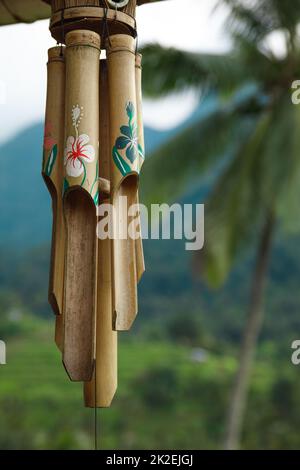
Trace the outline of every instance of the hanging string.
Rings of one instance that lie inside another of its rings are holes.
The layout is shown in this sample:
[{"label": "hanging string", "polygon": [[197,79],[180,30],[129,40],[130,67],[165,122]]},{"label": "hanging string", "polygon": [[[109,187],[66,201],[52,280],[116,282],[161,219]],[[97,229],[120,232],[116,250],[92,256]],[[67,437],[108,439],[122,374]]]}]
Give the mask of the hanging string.
[{"label": "hanging string", "polygon": [[63,45],[65,42],[65,22],[64,20],[65,10],[63,7],[61,15],[61,23],[62,35],[61,48],[60,55],[63,56]]},{"label": "hanging string", "polygon": [[[127,12],[126,15],[132,17],[130,18],[134,19],[135,24],[133,34],[134,39],[136,36],[137,38],[137,25],[136,18],[130,14],[130,16]],[[117,4],[115,4],[115,13],[113,21],[116,22],[118,21],[118,8],[119,8]],[[122,25],[128,30],[128,31],[131,36],[132,34],[132,29],[129,25],[125,24]]]},{"label": "hanging string", "polygon": [[95,358],[94,365],[94,378],[95,382],[94,391],[94,450],[97,451],[98,449],[98,419],[97,396],[97,365],[96,360]]},{"label": "hanging string", "polygon": [[[98,449],[98,421],[97,392],[97,362],[95,357],[94,368],[95,366],[94,373],[94,450],[97,451]],[[107,18],[107,14],[109,9],[108,6],[105,6],[103,9],[104,13],[102,27],[100,31],[100,35],[101,39],[106,37],[108,41],[110,48],[111,46],[110,36]],[[97,344],[96,346],[96,358],[97,356]],[[105,2],[106,5],[108,4]]]},{"label": "hanging string", "polygon": [[138,52],[139,40],[137,28],[137,22],[135,17],[135,31],[136,43],[135,54],[137,55]]},{"label": "hanging string", "polygon": [[103,37],[106,37],[108,41],[109,46],[111,47],[111,43],[110,36],[109,28],[108,24],[107,15],[109,8],[105,7],[104,9],[104,13],[103,24],[102,33]]}]

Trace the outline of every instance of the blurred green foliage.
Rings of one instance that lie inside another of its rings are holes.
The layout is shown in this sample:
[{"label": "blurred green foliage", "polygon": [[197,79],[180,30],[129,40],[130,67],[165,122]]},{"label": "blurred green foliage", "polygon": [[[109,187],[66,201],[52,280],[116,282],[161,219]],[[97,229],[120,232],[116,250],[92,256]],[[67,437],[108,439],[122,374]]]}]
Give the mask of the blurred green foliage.
[{"label": "blurred green foliage", "polygon": [[[213,294],[202,284],[194,281],[189,270],[189,257],[178,241],[145,242],[147,271],[140,287],[140,313],[131,332],[120,334],[119,369],[119,387],[111,409],[99,411],[100,447],[108,449],[189,449],[214,449],[222,446],[225,419],[238,358],[238,349],[249,285],[249,275],[253,263],[252,254],[243,258],[225,286]],[[93,410],[84,408],[81,385],[69,381],[54,343],[53,317],[47,304],[47,285],[49,246],[45,246],[23,254],[1,250],[0,325],[0,338],[7,342],[7,365],[0,367],[0,449],[87,449],[93,447]],[[277,449],[300,448],[300,437],[297,431],[300,415],[298,404],[300,381],[298,369],[290,363],[290,344],[300,333],[300,296],[298,286],[300,274],[300,246],[298,236],[277,239],[270,271],[270,281],[267,293],[267,315],[259,346],[257,363],[251,384],[250,397],[242,448],[262,448]]]},{"label": "blurred green foliage", "polygon": [[[251,254],[243,259],[224,288],[212,295],[202,284],[196,283],[188,275],[189,262],[185,252],[174,243],[153,242],[145,245],[148,270],[140,287],[141,299],[140,313],[131,332],[120,334],[119,367],[119,384],[117,393],[111,408],[99,411],[100,447],[108,449],[213,449],[221,447],[225,420],[234,375],[238,362],[238,345],[243,322],[243,310],[252,262]],[[48,247],[42,247],[23,255],[10,253],[10,260],[14,262],[14,269],[3,269],[0,293],[0,338],[7,342],[7,365],[0,367],[0,449],[88,449],[93,447],[93,410],[84,408],[81,384],[69,382],[54,342],[53,317],[47,305]],[[290,363],[290,345],[300,332],[298,280],[300,275],[300,245],[297,237],[277,240],[270,272],[270,283],[267,294],[267,317],[260,343],[250,393],[250,398],[242,444],[244,448],[260,448],[279,449],[300,448],[300,439],[297,429],[300,416],[297,403],[300,380],[298,369]],[[42,303],[33,303],[33,299],[42,299]],[[19,288],[23,282],[29,289]]]},{"label": "blurred green foliage", "polygon": [[[119,356],[119,387],[111,408],[99,411],[100,448],[111,449],[212,449],[220,448],[223,431],[223,425],[233,376],[238,361],[226,350],[220,351],[208,350],[203,361],[199,362],[193,358],[193,348],[164,341],[148,341],[137,335],[133,337],[121,336]],[[89,449],[93,447],[93,410],[84,408],[82,398],[82,385],[68,380],[53,342],[53,322],[27,316],[17,321],[21,328],[7,339],[7,366],[0,366],[0,449]],[[279,355],[273,343],[266,342],[261,345],[251,387],[246,429],[243,439],[243,448],[291,449],[300,447],[298,393],[300,382],[299,370],[290,363],[290,352],[287,347],[286,355]],[[34,324],[35,328],[27,328]]]}]

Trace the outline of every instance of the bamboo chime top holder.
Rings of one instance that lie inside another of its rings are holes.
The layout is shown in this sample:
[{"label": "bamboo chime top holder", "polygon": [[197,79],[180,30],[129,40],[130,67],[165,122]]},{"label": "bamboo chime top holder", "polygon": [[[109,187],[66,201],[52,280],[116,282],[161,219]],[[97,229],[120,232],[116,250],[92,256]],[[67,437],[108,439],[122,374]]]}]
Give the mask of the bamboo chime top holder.
[{"label": "bamboo chime top holder", "polygon": [[[53,220],[49,300],[56,316],[55,341],[61,353],[64,366],[71,380],[84,382],[84,403],[90,407],[109,407],[117,389],[117,331],[129,330],[137,313],[137,285],[145,269],[139,212],[137,216],[139,233],[137,238],[119,236],[122,230],[128,230],[129,220],[121,202],[126,196],[128,207],[138,204],[138,187],[139,173],[144,161],[144,140],[142,116],[141,77],[141,55],[136,52],[136,6],[145,0],[46,0],[52,7],[50,26],[51,34],[60,45],[49,50],[47,95],[44,152],[42,172],[52,199]],[[97,237],[97,208],[109,201],[114,208],[113,237],[103,240]],[[106,50],[106,59],[99,60],[101,49]]]},{"label": "bamboo chime top holder", "polygon": [[118,1],[114,2],[109,0],[52,0],[51,5],[52,9],[52,13],[50,21],[50,30],[52,35],[58,42],[63,43],[67,32],[78,29],[87,29],[102,35],[107,35],[124,34],[130,35],[136,37],[136,12],[137,0],[130,0],[122,7],[118,6],[126,2]]}]

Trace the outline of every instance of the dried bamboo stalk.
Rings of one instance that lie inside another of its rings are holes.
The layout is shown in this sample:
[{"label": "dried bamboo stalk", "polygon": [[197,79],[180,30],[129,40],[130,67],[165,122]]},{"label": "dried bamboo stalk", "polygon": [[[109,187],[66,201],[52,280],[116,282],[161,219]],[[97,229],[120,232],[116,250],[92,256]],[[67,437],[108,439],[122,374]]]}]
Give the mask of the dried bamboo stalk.
[{"label": "dried bamboo stalk", "polygon": [[65,71],[64,48],[59,47],[55,47],[48,50],[47,79],[47,94],[45,120],[44,153],[42,174],[51,196],[53,217],[50,271],[48,296],[50,305],[57,316],[55,337],[57,345],[60,349],[62,348],[61,337],[61,320],[63,297],[64,263],[65,231],[62,202],[63,166],[64,126],[65,82]]},{"label": "dried bamboo stalk", "polygon": [[[97,300],[96,352],[96,374],[91,382],[85,383],[84,388],[85,405],[89,407],[109,407],[115,394],[117,387],[117,332],[112,330],[112,316],[113,312],[112,307],[112,280],[111,257],[111,240],[108,238],[104,240],[98,239],[98,277]],[[100,138],[99,173],[101,178],[108,180],[110,179],[110,153],[109,120],[108,85],[107,66],[106,60],[101,60],[100,73]],[[104,199],[100,203],[109,203],[109,199]]]},{"label": "dried bamboo stalk", "polygon": [[95,336],[97,276],[96,206],[98,202],[99,114],[99,68],[100,38],[98,34],[90,31],[82,30],[69,32],[66,36],[66,87],[65,144],[64,211],[67,231],[65,269],[64,310],[64,337],[63,362],[71,380],[82,381],[91,381],[93,371],[95,354]]},{"label": "dried bamboo stalk", "polygon": [[117,35],[111,36],[107,51],[109,84],[110,112],[110,146],[112,154],[111,165],[111,179],[112,201],[115,213],[114,226],[113,255],[114,289],[113,305],[115,317],[114,326],[116,330],[129,330],[137,314],[137,284],[135,250],[135,241],[127,235],[128,222],[127,209],[124,205],[122,196],[126,197],[128,208],[136,202],[138,179],[138,162],[136,118],[135,56],[135,48],[134,39],[127,35]]},{"label": "dried bamboo stalk", "polygon": [[55,342],[59,350],[63,353],[64,333],[64,319],[63,314],[59,314],[61,315],[56,315],[55,328]]}]

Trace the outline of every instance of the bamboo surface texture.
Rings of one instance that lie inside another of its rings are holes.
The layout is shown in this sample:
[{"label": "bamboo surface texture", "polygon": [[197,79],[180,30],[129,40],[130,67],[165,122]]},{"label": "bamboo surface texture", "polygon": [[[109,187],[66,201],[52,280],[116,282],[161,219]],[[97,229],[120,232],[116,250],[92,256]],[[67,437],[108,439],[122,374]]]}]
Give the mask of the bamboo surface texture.
[{"label": "bamboo surface texture", "polygon": [[64,319],[63,314],[59,314],[61,315],[56,315],[55,322],[55,342],[59,350],[63,353],[64,332]]},{"label": "bamboo surface texture", "polygon": [[116,35],[111,37],[107,52],[109,85],[110,115],[111,181],[112,201],[115,213],[114,227],[113,254],[114,287],[113,304],[115,316],[114,326],[116,330],[129,330],[137,314],[137,280],[136,271],[135,240],[127,236],[128,223],[127,208],[122,197],[127,198],[127,206],[129,207],[136,202],[138,181],[138,155],[136,143],[136,98],[135,75],[135,49],[134,39],[127,35]]},{"label": "bamboo surface texture", "polygon": [[64,310],[64,335],[63,362],[71,380],[82,381],[88,381],[92,378],[95,354],[95,335],[97,280],[96,204],[98,200],[99,108],[99,70],[100,36],[94,32],[78,30],[68,33],[66,37],[66,85],[65,134],[65,169],[64,192],[64,211],[67,231],[65,269]]},{"label": "bamboo surface texture", "polygon": [[57,344],[60,349],[62,348],[61,335],[61,328],[62,322],[60,317],[62,313],[64,277],[65,230],[62,203],[63,169],[64,129],[65,74],[64,48],[59,47],[55,47],[48,50],[47,81],[47,94],[45,120],[44,151],[43,166],[42,173],[52,199],[52,210],[53,214],[52,235],[51,255],[48,298],[54,312],[57,315],[55,339]]},{"label": "bamboo surface texture", "polygon": [[[129,34],[134,37],[136,34],[136,22],[134,17],[121,10],[108,9],[92,6],[86,7],[71,7],[65,10],[60,10],[52,14],[50,22],[50,28],[52,36],[59,42],[65,43],[65,37],[67,33],[74,30],[83,29],[93,31],[97,33],[101,32],[103,36],[106,36],[109,30],[109,35],[120,34]],[[107,26],[104,25],[104,18],[106,16]]]},{"label": "bamboo surface texture", "polygon": [[[137,115],[137,126],[138,148],[139,172],[144,162],[145,155],[144,132],[143,122],[142,101],[142,55],[137,53],[135,60],[135,73],[136,93]],[[138,237],[135,242],[136,262],[137,282],[139,282],[142,276],[145,271],[145,263],[144,258],[143,245],[142,234]],[[139,196],[137,191],[136,203],[139,204]],[[141,219],[139,214],[138,220],[139,218],[140,229],[141,231]]]},{"label": "bamboo surface texture", "polygon": [[[105,2],[105,0],[90,0],[92,1],[86,0],[41,0],[46,3],[51,4],[53,4],[55,8],[59,8],[59,6],[64,4],[67,1],[71,2],[76,3],[76,7],[79,4],[85,4],[98,5]],[[160,1],[165,1],[163,0],[137,0],[136,3],[137,5],[141,5],[149,3],[152,3]],[[11,0],[15,2],[19,2],[23,1],[24,2],[24,0]],[[25,0],[25,1],[29,1],[30,0]]]},{"label": "bamboo surface texture", "polygon": [[[113,330],[112,326],[113,322],[112,297],[111,240],[108,238],[104,240],[98,239],[98,276],[97,299],[96,352],[96,371],[91,382],[85,383],[84,390],[85,404],[89,407],[109,407],[115,394],[117,387],[117,332]],[[104,180],[109,180],[110,176],[110,153],[109,120],[108,83],[106,60],[101,60],[100,75],[100,150],[99,161],[100,175]],[[100,203],[110,203],[108,198],[100,200]]]}]

